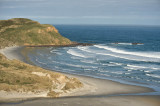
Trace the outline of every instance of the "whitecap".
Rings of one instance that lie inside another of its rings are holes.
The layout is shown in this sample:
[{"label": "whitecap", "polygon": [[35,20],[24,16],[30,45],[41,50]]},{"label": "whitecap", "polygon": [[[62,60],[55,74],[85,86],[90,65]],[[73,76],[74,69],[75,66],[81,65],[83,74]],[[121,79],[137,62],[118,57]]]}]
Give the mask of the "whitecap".
[{"label": "whitecap", "polygon": [[54,49],[50,51],[50,53],[54,53],[59,51],[56,49]]},{"label": "whitecap", "polygon": [[130,73],[123,73],[127,75],[132,74]]},{"label": "whitecap", "polygon": [[148,68],[150,67],[140,66],[127,64],[128,67],[131,67],[140,69],[144,68]]},{"label": "whitecap", "polygon": [[105,72],[109,72],[111,71],[103,70],[98,70],[98,72],[107,73]]},{"label": "whitecap", "polygon": [[85,68],[83,69],[87,68],[92,69],[96,69],[99,68],[95,66],[91,66],[81,65],[71,64],[62,62],[52,61],[54,63],[68,66],[80,68]]},{"label": "whitecap", "polygon": [[148,67],[144,66],[136,65],[127,64],[127,66],[132,68],[139,69],[147,69],[158,70],[160,68],[156,68],[152,66]]},{"label": "whitecap", "polygon": [[[134,45],[134,43],[111,43],[111,44],[122,45]],[[135,43],[137,45],[143,45],[145,44],[139,43]]]},{"label": "whitecap", "polygon": [[68,54],[72,54],[71,55],[80,57],[85,58],[89,58],[85,55],[83,55],[83,54],[76,51],[72,49],[69,49],[67,52]]},{"label": "whitecap", "polygon": [[115,72],[111,71],[113,72],[110,71],[110,73],[117,74],[123,74],[123,72],[119,72],[113,71]]},{"label": "whitecap", "polygon": [[113,62],[109,62],[109,63],[119,66],[123,65],[123,63],[119,63]]},{"label": "whitecap", "polygon": [[110,43],[113,44],[115,44],[118,45],[116,44],[121,45],[132,45],[132,43]]},{"label": "whitecap", "polygon": [[128,60],[139,61],[152,62],[159,62],[160,60],[159,60],[156,58],[147,58],[139,56],[131,55],[119,54],[121,53],[117,54],[116,52],[114,53],[104,52],[103,50],[103,52],[95,50],[92,50],[88,48],[89,49],[80,49],[83,51],[94,54],[99,55],[110,56],[118,58],[120,58]]},{"label": "whitecap", "polygon": [[160,75],[150,74],[145,74],[148,76],[155,77],[156,78],[160,78]]},{"label": "whitecap", "polygon": [[107,46],[97,45],[93,45],[98,48],[102,48],[110,51],[116,53],[125,54],[137,56],[147,57],[152,58],[160,58],[160,52],[151,52],[147,53],[141,52],[131,52],[123,50],[117,49],[118,48],[114,48]]},{"label": "whitecap", "polygon": [[147,71],[149,70],[145,71],[144,72],[148,73],[152,71]]},{"label": "whitecap", "polygon": [[86,50],[90,47],[86,46],[78,46],[77,48],[81,50]]},{"label": "whitecap", "polygon": [[50,62],[59,64],[61,63],[56,61],[52,61]]}]

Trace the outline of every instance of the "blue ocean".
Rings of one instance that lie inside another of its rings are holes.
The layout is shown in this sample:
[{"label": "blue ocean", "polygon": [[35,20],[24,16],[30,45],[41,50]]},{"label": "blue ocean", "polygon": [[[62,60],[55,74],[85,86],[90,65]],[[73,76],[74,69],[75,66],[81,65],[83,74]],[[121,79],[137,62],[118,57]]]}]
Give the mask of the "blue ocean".
[{"label": "blue ocean", "polygon": [[54,25],[59,31],[62,35],[68,38],[73,41],[84,43],[91,43],[95,45],[91,46],[87,46],[67,47],[50,47],[34,48],[28,55],[32,63],[39,66],[47,69],[54,70],[61,72],[69,73],[87,76],[104,79],[108,79],[121,82],[122,83],[127,83],[137,85],[145,86],[153,88],[156,90],[160,91],[160,26],[125,26],[103,25]]}]

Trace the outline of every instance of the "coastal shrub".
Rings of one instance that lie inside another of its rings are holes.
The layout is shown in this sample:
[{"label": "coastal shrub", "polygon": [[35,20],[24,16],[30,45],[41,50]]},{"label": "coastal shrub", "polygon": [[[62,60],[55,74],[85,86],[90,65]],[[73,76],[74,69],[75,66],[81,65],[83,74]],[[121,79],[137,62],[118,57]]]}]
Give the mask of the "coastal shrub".
[{"label": "coastal shrub", "polygon": [[72,83],[68,82],[67,82],[63,88],[63,90],[68,90],[76,88],[75,87]]},{"label": "coastal shrub", "polygon": [[83,84],[75,78],[73,78],[71,82],[67,82],[63,88],[61,89],[66,90],[67,90],[79,88],[83,86]]},{"label": "coastal shrub", "polygon": [[60,93],[58,93],[54,91],[49,91],[51,92],[48,92],[47,96],[52,97],[59,97]]},{"label": "coastal shrub", "polygon": [[[78,80],[75,78],[70,78],[63,75],[59,73],[53,72],[43,69],[39,67],[34,66],[21,62],[17,60],[9,60],[4,56],[1,53],[0,55],[0,90],[9,91],[14,91],[21,92],[19,91],[26,92],[30,91],[33,92],[37,92],[46,91],[50,90],[51,92],[47,94],[52,97],[56,97],[60,95],[60,93],[56,93],[51,91],[53,89],[57,89],[57,84],[60,86],[65,84],[66,83],[65,87],[62,89],[58,89],[63,91],[67,90],[74,89],[81,87],[82,87],[82,83]],[[35,73],[42,73],[42,76],[38,74]]]},{"label": "coastal shrub", "polygon": [[9,67],[9,64],[7,63],[1,63],[0,61],[0,65],[4,66],[5,67]]}]

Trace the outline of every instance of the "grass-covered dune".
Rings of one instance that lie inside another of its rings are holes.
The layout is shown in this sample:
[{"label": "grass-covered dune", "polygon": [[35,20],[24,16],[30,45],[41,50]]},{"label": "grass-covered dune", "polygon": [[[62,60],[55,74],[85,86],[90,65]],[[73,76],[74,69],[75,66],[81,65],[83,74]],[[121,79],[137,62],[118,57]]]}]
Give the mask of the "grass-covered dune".
[{"label": "grass-covered dune", "polygon": [[1,42],[0,48],[3,48],[7,46],[19,45],[23,46],[21,45],[68,45],[72,43],[70,40],[60,35],[58,31],[54,26],[46,24],[41,24],[35,21],[29,20],[31,19],[19,18],[13,18],[15,19],[4,20],[0,20],[0,44]]},{"label": "grass-covered dune", "polygon": [[[0,98],[8,97],[13,98],[8,96],[11,95],[16,92],[16,94],[20,94],[19,98],[24,96],[24,94],[28,94],[29,92],[36,95],[40,95],[42,93],[44,94],[43,97],[51,96],[52,97],[57,97],[75,89],[82,87],[83,85],[78,79],[74,78],[70,78],[62,74],[43,69],[39,67],[33,66],[22,62],[18,60],[10,60],[4,56],[5,54],[3,53],[4,55],[0,54]],[[0,22],[0,49],[11,46],[18,45],[16,46],[33,45],[69,45],[73,43],[68,39],[64,37],[59,34],[57,29],[51,25],[43,25],[35,21],[33,21],[29,19],[19,18],[14,18],[16,19],[2,20]],[[16,96],[12,97],[16,99]]]},{"label": "grass-covered dune", "polygon": [[30,92],[35,93],[46,92],[46,96],[50,96],[55,97],[59,96],[59,95],[71,90],[82,87],[83,85],[78,79],[74,78],[70,78],[64,75],[59,73],[53,72],[43,69],[39,67],[34,66],[21,62],[17,60],[10,60],[8,59],[4,56],[0,54],[0,91],[4,91],[9,92],[15,91],[20,93],[21,92]]}]

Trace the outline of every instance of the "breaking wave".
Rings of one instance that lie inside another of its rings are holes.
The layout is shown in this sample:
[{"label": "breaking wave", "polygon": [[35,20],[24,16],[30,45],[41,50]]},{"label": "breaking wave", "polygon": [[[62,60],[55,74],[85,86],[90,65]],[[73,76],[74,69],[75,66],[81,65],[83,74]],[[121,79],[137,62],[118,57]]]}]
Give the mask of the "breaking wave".
[{"label": "breaking wave", "polygon": [[86,58],[88,57],[78,52],[73,50],[74,49],[69,49],[67,52],[67,53],[72,55],[74,56],[83,57],[81,58]]},{"label": "breaking wave", "polygon": [[[118,58],[126,59],[129,60],[138,61],[153,62],[160,62],[160,54],[159,52],[147,53],[149,54],[145,53],[137,52],[132,52],[121,50],[115,48],[107,47],[109,46],[94,45],[96,48],[100,48],[101,49],[100,51],[93,49],[91,49],[87,47],[88,48],[82,47],[81,47],[76,48],[82,51],[98,55],[103,55],[110,56]],[[107,50],[109,51],[104,51],[104,49]]]},{"label": "breaking wave", "polygon": [[97,45],[93,45],[98,48],[102,48],[110,51],[114,53],[124,54],[136,56],[146,57],[153,58],[160,58],[160,52],[152,52],[148,53],[138,52],[131,52],[127,51],[114,48],[107,46]]}]

